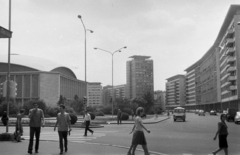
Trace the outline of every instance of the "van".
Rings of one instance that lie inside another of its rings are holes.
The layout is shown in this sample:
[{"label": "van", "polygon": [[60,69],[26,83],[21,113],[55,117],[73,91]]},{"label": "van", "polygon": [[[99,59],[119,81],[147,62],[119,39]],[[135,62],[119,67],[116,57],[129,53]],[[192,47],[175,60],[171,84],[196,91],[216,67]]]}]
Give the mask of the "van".
[{"label": "van", "polygon": [[185,121],[186,119],[185,108],[179,107],[175,108],[174,107],[173,114],[173,120],[176,121],[178,119]]},{"label": "van", "polygon": [[234,116],[235,118],[236,112],[239,110],[235,109],[228,108],[227,111],[226,115],[226,119],[229,123],[230,120],[234,121]]}]

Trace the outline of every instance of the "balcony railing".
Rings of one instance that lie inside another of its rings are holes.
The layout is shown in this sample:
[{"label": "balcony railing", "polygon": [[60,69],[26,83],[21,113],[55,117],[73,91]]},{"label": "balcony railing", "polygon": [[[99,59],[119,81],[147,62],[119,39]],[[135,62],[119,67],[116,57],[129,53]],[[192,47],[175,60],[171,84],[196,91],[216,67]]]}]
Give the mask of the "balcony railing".
[{"label": "balcony railing", "polygon": [[230,63],[233,63],[236,59],[236,57],[232,57],[232,56],[228,58],[227,61],[228,65]]},{"label": "balcony railing", "polygon": [[235,38],[227,38],[226,41],[226,45],[227,47],[231,47],[231,43],[232,45],[235,41]]},{"label": "balcony railing", "polygon": [[229,55],[233,53],[234,51],[235,53],[236,48],[234,47],[230,48],[229,47],[226,51],[226,55]]},{"label": "balcony railing", "polygon": [[229,76],[228,79],[228,81],[235,81],[236,80],[236,76]]},{"label": "balcony railing", "polygon": [[236,67],[234,66],[232,66],[228,68],[227,71],[227,72],[231,72],[236,71]]},{"label": "balcony railing", "polygon": [[232,85],[228,88],[231,90],[236,90],[237,88],[237,86],[236,85]]}]

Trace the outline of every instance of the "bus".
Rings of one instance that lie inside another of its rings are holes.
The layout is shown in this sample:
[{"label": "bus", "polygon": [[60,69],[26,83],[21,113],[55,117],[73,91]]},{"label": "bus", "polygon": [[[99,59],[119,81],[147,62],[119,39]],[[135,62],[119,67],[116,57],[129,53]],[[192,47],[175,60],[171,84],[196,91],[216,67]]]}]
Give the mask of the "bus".
[{"label": "bus", "polygon": [[173,114],[173,120],[176,121],[178,119],[185,121],[186,119],[186,117],[185,108],[179,107],[175,108],[174,107]]}]

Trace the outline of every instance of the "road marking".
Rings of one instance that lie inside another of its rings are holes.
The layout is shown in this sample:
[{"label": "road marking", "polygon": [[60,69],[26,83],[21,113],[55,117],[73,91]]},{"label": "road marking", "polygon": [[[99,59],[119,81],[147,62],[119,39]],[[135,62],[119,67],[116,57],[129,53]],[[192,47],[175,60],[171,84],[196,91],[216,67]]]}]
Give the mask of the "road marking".
[{"label": "road marking", "polygon": [[[77,131],[73,132],[72,131],[69,137],[68,135],[68,141],[71,142],[82,143],[99,138],[100,137],[106,136],[107,133],[115,133],[119,131],[94,131],[94,133],[92,134],[87,135],[89,136],[83,136],[84,132],[84,131],[80,133]],[[42,132],[40,135],[40,140],[47,141],[59,141],[59,137],[57,132],[51,131],[49,132]],[[27,136],[22,136],[22,138],[25,138],[27,140],[31,139],[30,138],[28,134]]]}]

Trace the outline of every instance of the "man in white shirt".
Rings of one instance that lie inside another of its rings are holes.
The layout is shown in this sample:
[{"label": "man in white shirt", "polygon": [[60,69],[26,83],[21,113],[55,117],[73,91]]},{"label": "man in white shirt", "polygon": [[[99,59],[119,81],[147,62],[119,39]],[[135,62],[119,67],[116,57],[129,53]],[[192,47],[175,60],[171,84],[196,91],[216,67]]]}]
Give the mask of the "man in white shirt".
[{"label": "man in white shirt", "polygon": [[84,116],[85,114],[84,118],[85,122],[85,132],[84,136],[87,136],[87,130],[91,132],[93,135],[94,130],[93,132],[89,127],[91,121],[91,117],[89,113],[86,111],[84,111]]}]

